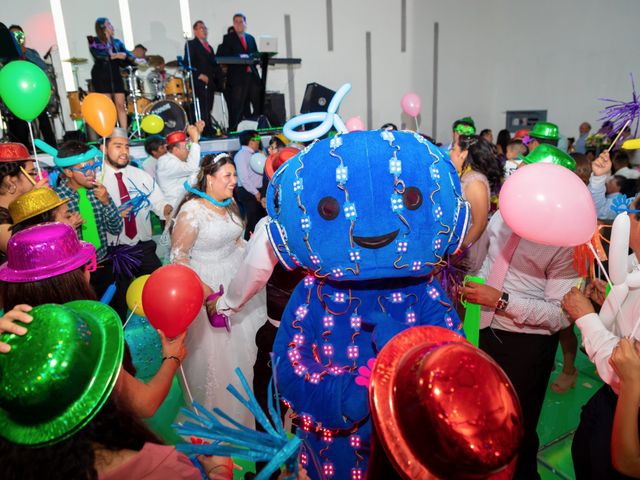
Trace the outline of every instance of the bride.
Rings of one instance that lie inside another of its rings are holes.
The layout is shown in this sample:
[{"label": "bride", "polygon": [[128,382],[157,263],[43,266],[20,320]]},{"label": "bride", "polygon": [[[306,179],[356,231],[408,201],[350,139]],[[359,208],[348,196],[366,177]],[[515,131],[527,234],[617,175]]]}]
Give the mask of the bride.
[{"label": "bride", "polygon": [[[171,238],[171,262],[188,266],[198,274],[203,284],[206,298],[221,285],[226,287],[235,274],[242,261],[245,248],[243,237],[244,226],[237,206],[232,197],[237,181],[236,169],[232,159],[226,154],[207,155],[203,158],[195,186],[184,185],[188,192],[177,211]],[[210,410],[218,407],[234,419],[250,428],[254,426],[253,416],[225,389],[229,383],[243,391],[234,370],[239,367],[251,386],[253,375],[253,366],[257,353],[255,338],[258,328],[264,323],[266,316],[266,303],[264,290],[248,302],[241,312],[232,315],[229,319],[229,329],[212,327],[204,306],[188,330],[187,347],[189,354],[184,364],[184,371],[193,399]]]}]

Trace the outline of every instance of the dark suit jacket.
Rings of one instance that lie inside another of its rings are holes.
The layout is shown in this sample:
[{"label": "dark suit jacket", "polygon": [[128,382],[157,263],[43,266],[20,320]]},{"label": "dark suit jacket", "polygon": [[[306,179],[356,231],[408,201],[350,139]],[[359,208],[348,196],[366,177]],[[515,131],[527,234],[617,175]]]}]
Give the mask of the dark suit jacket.
[{"label": "dark suit jacket", "polygon": [[[201,74],[206,75],[209,79],[209,87],[221,92],[224,81],[224,74],[215,59],[213,46],[210,46],[212,52],[208,53],[202,43],[196,38],[188,41],[188,46],[191,57],[191,64],[194,69],[194,80],[198,83],[197,77]],[[185,63],[187,53],[185,47]]]},{"label": "dark suit jacket", "polygon": [[[222,44],[218,45],[217,56],[238,56],[242,54],[250,54],[258,52],[255,39],[252,35],[245,33],[244,35],[247,45],[247,49],[245,50],[239,37],[235,31],[224,35]],[[228,65],[227,76],[227,82],[228,86],[232,86],[241,82],[244,75],[246,75],[246,65]],[[258,71],[255,65],[251,65],[251,72],[259,79]]]}]

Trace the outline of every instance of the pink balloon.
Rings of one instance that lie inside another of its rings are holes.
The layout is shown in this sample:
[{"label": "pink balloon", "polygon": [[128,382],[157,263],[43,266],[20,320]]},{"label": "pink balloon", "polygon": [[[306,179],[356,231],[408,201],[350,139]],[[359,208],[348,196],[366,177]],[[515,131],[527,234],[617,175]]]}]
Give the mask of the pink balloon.
[{"label": "pink balloon", "polygon": [[537,163],[520,168],[508,178],[502,187],[499,200],[500,211],[506,224],[518,235],[535,243],[563,247],[577,246],[589,242],[597,227],[597,222],[595,206],[589,191],[578,176],[566,168],[555,164]]},{"label": "pink balloon", "polygon": [[363,121],[359,116],[355,116],[348,119],[345,123],[346,128],[349,132],[356,131],[360,131],[365,130],[365,125]]},{"label": "pink balloon", "polygon": [[421,100],[420,96],[413,92],[410,92],[405,94],[402,98],[401,103],[402,110],[408,115],[412,117],[416,117],[420,114],[421,108]]}]

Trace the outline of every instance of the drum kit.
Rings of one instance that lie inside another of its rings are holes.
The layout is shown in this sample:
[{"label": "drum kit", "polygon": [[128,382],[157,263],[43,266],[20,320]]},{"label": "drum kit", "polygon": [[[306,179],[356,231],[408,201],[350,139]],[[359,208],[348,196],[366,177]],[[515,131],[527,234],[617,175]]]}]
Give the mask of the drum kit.
[{"label": "drum kit", "polygon": [[[144,136],[140,126],[143,118],[148,115],[158,115],[164,122],[164,129],[160,134],[164,135],[177,130],[185,130],[188,125],[187,111],[190,107],[193,98],[190,80],[190,73],[188,68],[181,65],[176,60],[166,63],[162,56],[156,55],[151,55],[146,58],[146,62],[133,65],[121,69],[123,79],[127,93],[127,110],[132,119],[130,126],[130,138],[140,138]],[[81,119],[80,107],[81,97],[78,92],[69,92],[68,96],[72,119]],[[71,58],[64,61],[72,64],[78,85],[77,73],[78,66],[88,62],[83,58]]]},{"label": "drum kit", "polygon": [[142,120],[146,115],[158,115],[164,122],[164,128],[161,134],[166,135],[172,131],[183,130],[188,126],[187,111],[190,107],[192,96],[189,79],[190,72],[176,61],[166,63],[160,55],[150,55],[145,63],[126,67],[123,74],[128,88],[127,104],[129,113],[133,118],[131,126],[131,135],[138,138],[143,137],[139,127]]}]

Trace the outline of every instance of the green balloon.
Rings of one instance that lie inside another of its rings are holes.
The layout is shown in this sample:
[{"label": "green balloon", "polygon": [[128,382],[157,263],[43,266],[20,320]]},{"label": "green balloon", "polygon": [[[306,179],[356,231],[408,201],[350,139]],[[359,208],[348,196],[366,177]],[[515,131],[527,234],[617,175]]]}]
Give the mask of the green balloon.
[{"label": "green balloon", "polygon": [[20,119],[27,121],[32,121],[42,113],[49,101],[51,93],[51,84],[46,74],[35,64],[25,61],[19,60],[10,63],[0,69],[0,96],[11,112]]}]

